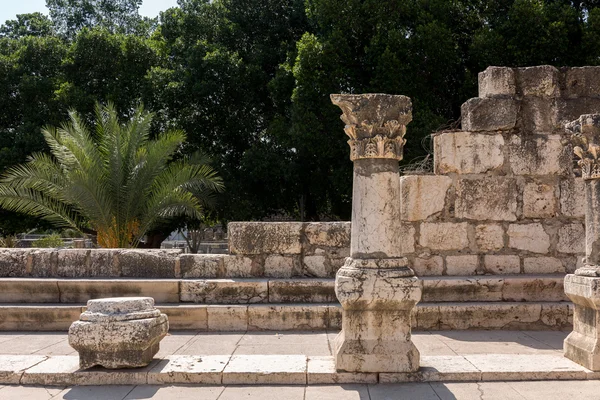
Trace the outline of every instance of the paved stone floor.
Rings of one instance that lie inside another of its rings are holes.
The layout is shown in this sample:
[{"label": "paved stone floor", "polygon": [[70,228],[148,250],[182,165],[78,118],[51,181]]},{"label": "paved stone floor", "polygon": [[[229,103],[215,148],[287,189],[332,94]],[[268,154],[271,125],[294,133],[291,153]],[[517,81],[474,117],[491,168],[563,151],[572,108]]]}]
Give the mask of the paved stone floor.
[{"label": "paved stone floor", "polygon": [[[302,354],[308,356],[332,356],[332,343],[337,332],[248,332],[218,333],[187,331],[173,331],[161,341],[158,358],[174,355],[222,355],[226,354],[241,355],[266,354],[276,355],[285,354]],[[561,331],[437,331],[433,332],[413,332],[413,341],[423,356],[446,356],[480,354],[527,354],[538,355],[549,354],[554,355],[562,353],[562,342],[569,332]],[[51,356],[56,355],[78,355],[69,345],[66,332],[49,333],[21,332],[0,332],[0,354],[29,355],[34,354]]]},{"label": "paved stone floor", "polygon": [[[343,400],[416,399],[561,399],[600,399],[600,380],[580,380],[576,381],[554,381],[431,383],[318,385],[302,386],[197,386],[171,385],[48,387],[0,385],[0,400],[93,399],[191,399],[224,400],[235,399],[317,400],[339,399]],[[279,332],[215,333],[184,331],[173,331],[161,343],[160,358],[172,355],[225,354],[243,355],[268,354],[300,354],[308,356],[330,356],[333,338],[337,332]],[[434,332],[414,332],[414,341],[423,356],[440,356],[504,354],[513,355],[558,356],[562,355],[562,343],[568,332],[500,331],[438,331]],[[43,355],[48,356],[77,355],[68,345],[66,333],[0,332],[0,355]]]},{"label": "paved stone floor", "polygon": [[5,400],[129,400],[137,399],[190,400],[334,400],[448,400],[452,399],[465,400],[475,399],[492,400],[549,400],[580,399],[593,400],[600,399],[600,381],[530,381],[526,382],[442,383],[415,383],[362,385],[358,384],[309,386],[181,386],[89,386],[64,388],[25,386],[8,386],[0,387],[0,399]]}]

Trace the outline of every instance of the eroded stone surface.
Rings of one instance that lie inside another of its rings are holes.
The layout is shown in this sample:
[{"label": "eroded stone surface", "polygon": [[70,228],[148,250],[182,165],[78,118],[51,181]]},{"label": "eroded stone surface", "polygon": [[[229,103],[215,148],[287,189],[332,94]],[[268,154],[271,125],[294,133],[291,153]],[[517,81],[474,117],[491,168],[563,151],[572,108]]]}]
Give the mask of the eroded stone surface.
[{"label": "eroded stone surface", "polygon": [[159,349],[159,343],[168,331],[168,317],[154,308],[154,299],[146,297],[131,298],[113,298],[92,300],[88,301],[87,311],[82,314],[81,320],[73,323],[69,329],[69,344],[78,351],[81,369],[86,369],[95,365],[99,365],[110,369],[140,367],[148,365]]},{"label": "eroded stone surface", "polygon": [[424,220],[436,214],[440,213],[444,210],[446,194],[453,180],[446,176],[420,175],[409,175],[401,177],[401,219],[409,221],[417,221]]},{"label": "eroded stone surface", "polygon": [[292,222],[271,223],[253,222],[232,222],[228,224],[229,248],[231,254],[260,254],[264,253],[283,254],[301,254],[301,241],[302,223]]},{"label": "eroded stone surface", "polygon": [[478,179],[459,179],[457,183],[456,193],[455,212],[457,218],[464,218],[478,220],[515,221],[517,218],[517,187],[516,182],[513,178],[488,176]]},{"label": "eroded stone surface", "polygon": [[509,247],[529,251],[535,253],[547,253],[550,246],[550,238],[540,223],[533,223],[529,224],[511,224],[509,227],[507,232],[509,240]]},{"label": "eroded stone surface", "polygon": [[502,226],[498,224],[480,224],[475,226],[475,241],[477,246],[480,251],[488,252],[489,251],[496,251],[502,249],[504,246],[504,230]]},{"label": "eroded stone surface", "polygon": [[556,215],[557,210],[556,187],[551,184],[547,184],[539,182],[528,182],[525,186],[523,192],[523,216],[526,218],[550,218]]},{"label": "eroded stone surface", "polygon": [[468,235],[467,231],[468,225],[467,223],[452,223],[448,222],[444,223],[432,223],[427,222],[420,225],[420,245],[433,250],[462,250],[469,245]]},{"label": "eroded stone surface", "polygon": [[439,174],[455,173],[462,174],[483,173],[495,171],[499,171],[504,165],[504,159],[503,150],[505,142],[502,135],[467,132],[457,131],[459,132],[446,132],[438,134],[434,137],[434,173]]}]

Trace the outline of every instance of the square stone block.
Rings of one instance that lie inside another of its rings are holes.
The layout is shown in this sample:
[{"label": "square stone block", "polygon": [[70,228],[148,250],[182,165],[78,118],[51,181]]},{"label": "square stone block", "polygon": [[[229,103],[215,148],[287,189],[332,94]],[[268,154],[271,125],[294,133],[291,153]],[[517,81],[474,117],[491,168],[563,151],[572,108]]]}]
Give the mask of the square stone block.
[{"label": "square stone block", "polygon": [[581,179],[568,178],[561,181],[560,186],[560,206],[561,212],[564,216],[582,218],[585,216],[585,182]]},{"label": "square stone block", "polygon": [[549,175],[568,175],[572,173],[572,147],[567,140],[559,135],[531,136],[525,136],[511,135],[509,142],[509,151],[510,169],[513,174],[518,175],[536,175],[540,176]]},{"label": "square stone block", "polygon": [[54,249],[28,249],[28,267],[30,266],[31,275],[35,277],[53,277],[57,275],[58,259],[58,251]]},{"label": "square stone block", "polygon": [[515,69],[515,73],[516,81],[518,82],[517,93],[523,96],[552,97],[560,97],[559,82],[560,73],[557,68],[547,65],[541,65],[543,66],[538,66]]},{"label": "square stone block", "polygon": [[484,255],[484,267],[486,272],[490,274],[498,275],[507,274],[516,274],[520,273],[521,269],[520,263],[521,265],[520,257],[517,255]]},{"label": "square stone block", "polygon": [[29,249],[14,249],[2,248],[0,251],[0,277],[23,277],[30,276],[31,272],[31,267],[29,259]]},{"label": "square stone block", "polygon": [[478,74],[479,97],[484,98],[484,97],[505,96],[516,96],[516,89],[515,74],[513,68],[491,66]]},{"label": "square stone block", "polygon": [[493,97],[489,98],[472,98],[468,100],[461,106],[462,123],[462,129],[466,131],[502,131],[514,129],[516,125],[519,106],[519,102],[513,98],[507,97]]},{"label": "square stone block", "polygon": [[559,259],[551,257],[526,257],[523,262],[524,266],[524,273],[529,274],[548,274],[565,273],[566,271],[562,261]]},{"label": "square stone block", "polygon": [[480,224],[475,226],[475,240],[477,247],[481,251],[485,252],[492,251],[498,251],[504,247],[504,230],[502,225],[496,224]]},{"label": "square stone block", "polygon": [[183,254],[179,256],[180,264],[181,278],[215,278],[224,277],[225,273],[224,260],[227,256],[221,255],[197,254]]},{"label": "square stone block", "polygon": [[519,126],[522,134],[550,134],[561,131],[563,129],[559,120],[559,112],[560,102],[557,98],[537,97],[526,97],[521,100],[521,105]]},{"label": "square stone block", "polygon": [[302,237],[303,223],[299,222],[279,222],[275,223],[251,222],[232,222],[228,224],[229,246],[229,250],[231,254],[300,254],[302,250]]},{"label": "square stone block", "polygon": [[446,256],[446,275],[475,275],[477,270],[479,266],[479,257],[476,255],[462,255],[458,256]]},{"label": "square stone block", "polygon": [[302,268],[301,263],[301,255],[283,255],[273,254],[266,257],[264,264],[264,277],[281,278],[289,278],[301,275]]},{"label": "square stone block", "polygon": [[264,273],[264,265],[255,264],[251,258],[240,255],[225,255],[223,258],[223,262],[224,276],[231,278],[248,278],[262,276]]},{"label": "square stone block", "polygon": [[565,73],[565,88],[563,96],[568,98],[589,97],[595,97],[600,96],[600,67],[596,66],[587,66],[583,67],[573,67],[568,69]]},{"label": "square stone block", "polygon": [[412,268],[417,276],[438,276],[443,274],[444,266],[444,262],[442,256],[421,256],[415,258],[412,264]]},{"label": "square stone block", "polygon": [[531,223],[529,224],[511,224],[508,229],[509,247],[521,250],[525,250],[535,253],[540,253],[544,254],[548,252],[550,247],[550,238],[541,223]]},{"label": "square stone block", "polygon": [[156,278],[176,278],[176,267],[179,263],[180,250],[151,250],[147,249],[141,250],[128,250],[119,250],[117,254],[119,266],[123,277]]},{"label": "square stone block", "polygon": [[446,194],[452,183],[452,179],[446,176],[428,175],[409,175],[400,177],[401,195],[401,219],[408,221],[418,221],[425,220],[430,217],[443,212],[445,205]]},{"label": "square stone block", "polygon": [[310,245],[320,247],[350,247],[351,222],[318,222],[316,223],[306,223],[304,229],[304,234],[306,239]]},{"label": "square stone block", "polygon": [[456,189],[455,214],[457,218],[462,218],[478,220],[515,221],[517,218],[517,199],[518,193],[516,181],[514,178],[495,176],[487,176],[487,177],[476,179],[458,179]]},{"label": "square stone block", "polygon": [[557,212],[557,188],[554,184],[532,181],[525,184],[523,192],[523,217],[528,218],[550,218],[555,216]]},{"label": "square stone block", "polygon": [[559,239],[557,245],[557,250],[562,253],[575,254],[585,254],[585,242],[586,244],[585,228],[582,223],[573,223],[571,224],[566,224],[560,227],[558,233]]},{"label": "square stone block", "polygon": [[420,229],[420,246],[435,250],[461,250],[469,246],[469,242],[467,230],[469,225],[466,222],[462,223],[440,223],[426,222],[421,224]]},{"label": "square stone block", "polygon": [[483,173],[501,170],[504,164],[504,158],[503,151],[505,143],[503,135],[459,131],[457,132],[443,132],[434,136],[434,171],[436,175],[439,174],[456,173],[460,174]]}]

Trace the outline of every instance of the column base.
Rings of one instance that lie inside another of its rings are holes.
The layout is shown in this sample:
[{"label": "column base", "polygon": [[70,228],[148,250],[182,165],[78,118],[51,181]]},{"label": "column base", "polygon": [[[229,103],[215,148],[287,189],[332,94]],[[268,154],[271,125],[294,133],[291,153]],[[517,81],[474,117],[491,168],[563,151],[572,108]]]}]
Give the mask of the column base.
[{"label": "column base", "polygon": [[593,371],[600,371],[600,277],[594,277],[570,274],[565,277],[564,287],[566,295],[574,302],[573,331],[564,341],[564,353],[565,357]]},{"label": "column base", "polygon": [[[336,337],[334,345],[334,354],[337,370],[351,372],[412,372],[419,369],[420,353],[411,341],[411,318],[413,309],[421,297],[421,282],[406,265],[404,259],[362,260],[354,260],[349,258],[336,275],[336,294],[343,308],[342,323],[342,332]],[[376,268],[384,265],[390,265],[396,268]]]},{"label": "column base", "polygon": [[[418,370],[420,365],[420,353],[411,340],[410,325],[411,311],[343,311],[344,328],[334,340],[334,352],[337,371],[360,372],[413,372]],[[353,331],[349,332],[352,326]]]}]

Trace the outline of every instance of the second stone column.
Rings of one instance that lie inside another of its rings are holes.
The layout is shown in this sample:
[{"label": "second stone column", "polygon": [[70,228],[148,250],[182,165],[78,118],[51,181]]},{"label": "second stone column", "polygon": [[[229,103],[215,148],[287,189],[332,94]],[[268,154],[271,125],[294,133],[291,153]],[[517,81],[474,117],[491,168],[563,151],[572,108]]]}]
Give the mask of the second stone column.
[{"label": "second stone column", "polygon": [[411,340],[411,316],[413,308],[421,298],[421,284],[402,253],[402,225],[400,215],[401,196],[398,163],[402,158],[405,141],[406,126],[412,119],[412,101],[406,96],[378,94],[345,95],[333,94],[330,100],[344,111],[341,119],[346,123],[345,132],[350,138],[351,159],[354,163],[351,244],[351,255],[336,276],[335,291],[343,309],[342,331],[336,338],[334,352],[336,367],[340,371],[363,372],[409,372],[419,369],[420,354]]}]

